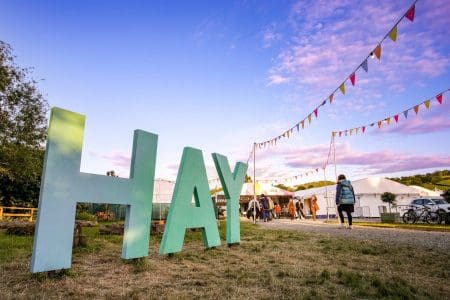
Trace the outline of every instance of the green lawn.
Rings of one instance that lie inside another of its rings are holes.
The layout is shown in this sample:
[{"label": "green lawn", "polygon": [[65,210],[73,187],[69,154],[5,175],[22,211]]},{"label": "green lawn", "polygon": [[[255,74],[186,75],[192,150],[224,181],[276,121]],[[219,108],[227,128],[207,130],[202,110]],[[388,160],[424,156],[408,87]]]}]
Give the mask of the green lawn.
[{"label": "green lawn", "polygon": [[[432,249],[388,244],[372,241],[361,241],[317,234],[286,231],[265,230],[243,221],[240,245],[231,247],[224,246],[207,250],[203,249],[200,232],[188,232],[183,252],[170,256],[157,255],[161,236],[151,236],[150,257],[132,261],[125,261],[120,258],[121,236],[99,236],[97,228],[85,228],[88,246],[74,249],[72,270],[56,274],[41,274],[35,275],[28,273],[32,241],[32,237],[12,237],[0,232],[0,293],[3,298],[131,298],[173,298],[190,299],[194,298],[219,299],[237,298],[266,299],[270,298],[285,299],[313,299],[328,298],[351,299],[359,298],[370,299],[449,299],[450,253],[438,252]],[[221,225],[222,242],[225,243],[225,226]]]}]

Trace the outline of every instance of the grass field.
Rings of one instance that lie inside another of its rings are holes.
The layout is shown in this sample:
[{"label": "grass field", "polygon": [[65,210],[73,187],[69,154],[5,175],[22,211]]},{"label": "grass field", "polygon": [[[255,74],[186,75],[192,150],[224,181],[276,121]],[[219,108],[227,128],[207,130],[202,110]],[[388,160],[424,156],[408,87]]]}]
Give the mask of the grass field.
[{"label": "grass field", "polygon": [[[96,228],[85,228],[84,232],[88,237],[88,246],[74,249],[72,270],[53,274],[30,274],[28,270],[31,253],[32,237],[9,236],[0,232],[0,298],[124,298],[178,298],[182,299],[203,298],[291,299],[305,299],[336,298],[342,299],[367,298],[412,299],[450,299],[450,254],[424,249],[366,241],[346,240],[336,237],[289,231],[273,231],[260,229],[249,223],[243,221],[241,231],[241,244],[230,248],[225,245],[214,249],[204,250],[199,232],[188,232],[183,252],[170,257],[157,255],[161,236],[151,235],[150,257],[129,262],[122,260],[120,256],[122,238],[118,236],[99,236]],[[224,240],[225,226],[221,225],[222,242]]]}]

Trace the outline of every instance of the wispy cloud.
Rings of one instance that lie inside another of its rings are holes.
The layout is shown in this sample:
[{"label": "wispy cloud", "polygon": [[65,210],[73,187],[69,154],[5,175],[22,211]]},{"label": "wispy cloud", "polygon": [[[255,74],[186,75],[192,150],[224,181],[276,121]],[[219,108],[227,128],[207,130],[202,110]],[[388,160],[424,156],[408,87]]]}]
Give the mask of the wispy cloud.
[{"label": "wispy cloud", "polygon": [[94,151],[89,151],[90,156],[101,158],[106,160],[110,163],[112,168],[116,167],[119,168],[126,170],[130,168],[131,156],[128,154],[121,151],[112,151],[108,153],[98,153]]},{"label": "wispy cloud", "polygon": [[[383,150],[372,152],[365,152],[352,149],[348,144],[343,145],[338,145],[336,152],[336,160],[339,165],[364,166],[368,173],[377,174],[416,170],[428,168],[443,167],[450,167],[450,156],[446,155],[423,155],[404,152],[396,152],[388,150]],[[293,168],[313,168],[319,164],[323,163],[328,154],[328,147],[324,145],[301,149],[297,152],[288,153],[285,157],[286,165]]]}]

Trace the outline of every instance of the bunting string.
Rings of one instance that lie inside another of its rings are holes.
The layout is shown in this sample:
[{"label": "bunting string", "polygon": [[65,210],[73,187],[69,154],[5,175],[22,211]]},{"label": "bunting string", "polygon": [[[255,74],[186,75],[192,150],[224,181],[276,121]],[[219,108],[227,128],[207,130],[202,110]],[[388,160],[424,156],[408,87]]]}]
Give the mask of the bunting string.
[{"label": "bunting string", "polygon": [[319,109],[327,104],[331,104],[336,97],[338,89],[342,95],[346,95],[346,86],[349,80],[352,86],[356,86],[356,73],[362,69],[367,73],[369,69],[368,62],[369,57],[375,57],[379,60],[381,60],[382,48],[382,43],[388,38],[394,42],[397,40],[398,30],[398,24],[405,18],[412,22],[414,21],[415,13],[415,5],[418,0],[415,0],[409,8],[381,40],[376,46],[365,58],[343,81],[329,96],[320,102],[321,103],[310,112],[307,116],[290,128],[277,136],[265,141],[256,143],[256,148],[261,149],[270,146],[276,146],[279,140],[283,138],[290,138],[296,130],[297,133],[307,125],[311,124],[313,115],[317,120],[319,112]]},{"label": "bunting string", "polygon": [[383,125],[389,126],[390,124],[395,122],[395,124],[399,123],[401,117],[403,114],[404,120],[407,120],[410,115],[410,111],[414,111],[416,115],[418,114],[421,106],[424,106],[427,110],[430,108],[431,102],[434,98],[439,105],[443,104],[444,94],[449,92],[450,88],[443,91],[438,94],[407,109],[378,121],[357,127],[349,129],[337,131],[332,131],[332,138],[337,137],[357,135],[358,133],[364,134],[368,128],[371,128],[377,126],[378,129],[381,129]]}]

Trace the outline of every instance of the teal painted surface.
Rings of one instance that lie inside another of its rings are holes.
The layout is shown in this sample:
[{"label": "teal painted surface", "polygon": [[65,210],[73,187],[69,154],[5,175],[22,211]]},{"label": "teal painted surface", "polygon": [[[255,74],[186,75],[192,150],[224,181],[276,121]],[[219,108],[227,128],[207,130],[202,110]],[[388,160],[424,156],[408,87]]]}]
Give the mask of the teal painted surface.
[{"label": "teal painted surface", "polygon": [[[201,228],[205,247],[209,248],[219,246],[221,243],[210,194],[202,151],[197,149],[186,147],[183,152],[168,216],[160,248],[160,254],[166,254],[178,252],[182,250],[186,229],[191,228]],[[193,195],[195,199],[193,204]]]},{"label": "teal painted surface", "polygon": [[245,175],[247,171],[248,165],[244,163],[238,162],[235,166],[234,172],[232,174],[229,164],[228,159],[224,156],[213,152],[212,156],[224,191],[225,198],[227,203],[227,244],[233,244],[240,243],[240,222],[239,201],[240,195],[245,178]]},{"label": "teal painted surface", "polygon": [[71,264],[73,232],[76,206],[76,202],[120,204],[127,205],[126,211],[125,230],[122,251],[122,258],[127,259],[143,257],[148,256],[154,175],[155,169],[157,145],[157,135],[140,130],[134,132],[130,179],[118,178],[84,173],[80,173],[80,167],[85,117],[79,114],[58,108],[53,108],[51,112],[39,203],[39,207],[32,255],[31,272],[39,272],[70,268]]}]

